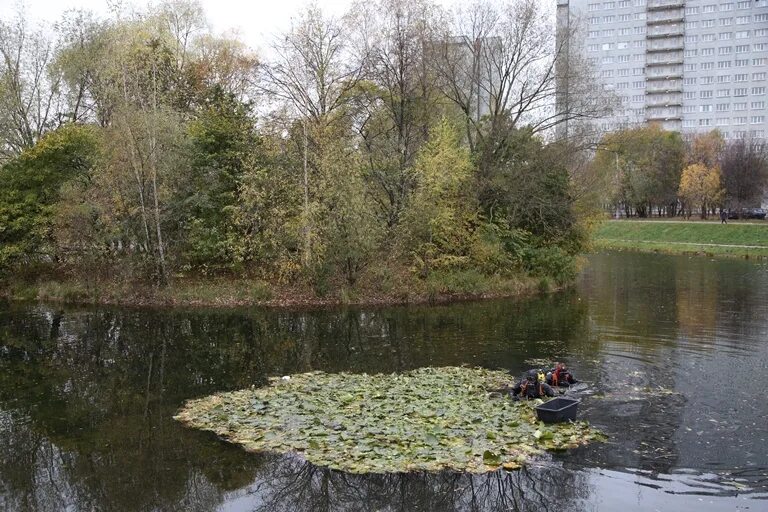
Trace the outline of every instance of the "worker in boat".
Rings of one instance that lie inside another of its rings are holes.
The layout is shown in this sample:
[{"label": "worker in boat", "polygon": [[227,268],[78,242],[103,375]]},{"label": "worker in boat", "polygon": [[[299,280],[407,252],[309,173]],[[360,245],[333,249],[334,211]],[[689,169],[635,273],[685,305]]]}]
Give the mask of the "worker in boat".
[{"label": "worker in boat", "polygon": [[551,386],[538,379],[538,370],[529,370],[526,375],[512,390],[512,398],[518,400],[522,398],[527,399],[531,399],[542,398],[546,396],[553,397],[555,393]]},{"label": "worker in boat", "polygon": [[546,382],[552,386],[569,386],[579,382],[572,374],[564,363],[556,363],[555,367],[550,370],[546,375]]}]

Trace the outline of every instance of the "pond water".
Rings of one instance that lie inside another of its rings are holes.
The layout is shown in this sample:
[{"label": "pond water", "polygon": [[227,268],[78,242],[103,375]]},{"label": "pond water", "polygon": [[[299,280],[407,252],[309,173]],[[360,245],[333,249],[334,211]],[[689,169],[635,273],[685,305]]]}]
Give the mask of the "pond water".
[{"label": "pond water", "polygon": [[[450,305],[309,311],[92,308],[0,303],[0,510],[40,511],[259,510],[476,510],[675,511],[768,510],[768,405],[764,393],[768,377],[768,266],[761,262],[607,252],[590,256],[574,291],[523,301],[504,300]],[[516,375],[541,361],[565,360],[584,382],[579,415],[608,433],[610,441],[543,458],[524,470],[475,476],[451,473],[356,476],[315,467],[292,457],[248,454],[209,435],[183,428],[170,418],[185,399],[265,383],[268,376],[307,371],[397,372],[424,366],[465,365],[510,369]]]}]

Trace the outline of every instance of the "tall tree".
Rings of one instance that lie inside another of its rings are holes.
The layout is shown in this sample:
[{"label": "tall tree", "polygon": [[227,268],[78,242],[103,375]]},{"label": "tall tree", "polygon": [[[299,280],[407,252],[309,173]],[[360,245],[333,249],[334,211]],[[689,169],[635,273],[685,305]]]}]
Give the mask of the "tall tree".
[{"label": "tall tree", "polygon": [[296,25],[273,45],[275,58],[261,67],[262,73],[260,87],[262,91],[283,102],[289,109],[289,115],[302,119],[302,136],[299,143],[303,151],[302,176],[304,225],[302,229],[304,241],[303,258],[305,266],[309,266],[313,258],[312,250],[313,230],[311,210],[316,191],[311,181],[311,174],[317,174],[316,162],[322,159],[322,135],[330,125],[343,117],[347,99],[347,93],[353,90],[362,76],[364,68],[363,63],[351,60],[347,42],[340,23],[335,19],[326,17],[316,6],[310,6],[303,12]]},{"label": "tall tree", "polygon": [[0,20],[0,162],[17,155],[33,146],[45,132],[56,127],[60,124],[59,86],[61,77],[50,68],[54,55],[53,42],[40,30],[33,30],[21,12],[16,19],[10,23]]},{"label": "tall tree", "polygon": [[768,187],[768,145],[763,140],[742,138],[729,142],[722,153],[720,159],[723,183],[726,193],[725,199],[729,207],[734,208],[749,207],[759,205]]}]

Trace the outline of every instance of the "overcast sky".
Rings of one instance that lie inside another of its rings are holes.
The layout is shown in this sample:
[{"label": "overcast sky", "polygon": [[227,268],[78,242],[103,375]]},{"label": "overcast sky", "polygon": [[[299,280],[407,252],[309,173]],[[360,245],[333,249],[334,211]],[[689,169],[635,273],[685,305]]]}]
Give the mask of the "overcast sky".
[{"label": "overcast sky", "polygon": [[[215,32],[223,32],[233,29],[237,30],[248,45],[257,50],[262,49],[269,44],[273,35],[285,31],[290,25],[291,17],[296,15],[309,2],[306,0],[200,0],[206,12],[207,18],[212,25]],[[56,22],[66,10],[79,8],[93,11],[103,17],[109,13],[109,0],[23,0],[23,7],[28,16],[49,25]],[[327,13],[338,16],[344,13],[352,3],[352,0],[317,0],[316,3]],[[7,20],[15,14],[21,4],[16,0],[0,0],[0,18]],[[142,0],[123,1],[123,4],[131,4],[143,9],[149,2]],[[453,0],[436,0],[442,5],[453,5]]]}]

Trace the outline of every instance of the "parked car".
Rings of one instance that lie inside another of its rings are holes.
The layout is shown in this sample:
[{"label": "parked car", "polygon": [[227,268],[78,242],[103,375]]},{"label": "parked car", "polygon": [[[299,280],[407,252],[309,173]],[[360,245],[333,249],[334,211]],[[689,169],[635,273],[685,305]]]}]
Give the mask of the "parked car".
[{"label": "parked car", "polygon": [[729,209],[728,216],[729,219],[765,219],[768,213],[765,209],[761,208],[743,208],[730,210]]}]

